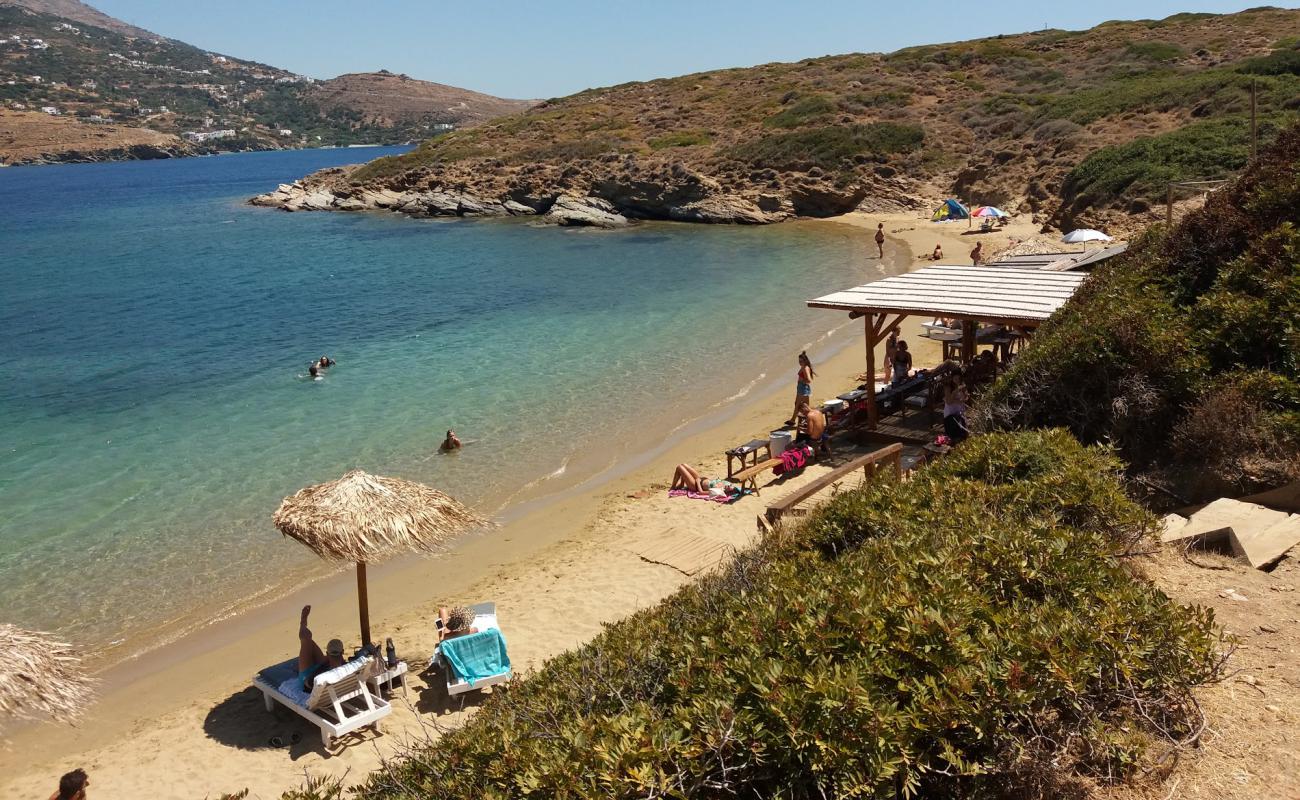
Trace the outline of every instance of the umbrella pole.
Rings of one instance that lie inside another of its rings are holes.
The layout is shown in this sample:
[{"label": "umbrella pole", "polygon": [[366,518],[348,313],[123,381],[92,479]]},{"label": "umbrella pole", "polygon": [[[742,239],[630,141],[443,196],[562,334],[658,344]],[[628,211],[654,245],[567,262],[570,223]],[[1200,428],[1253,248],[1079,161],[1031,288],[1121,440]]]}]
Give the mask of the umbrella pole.
[{"label": "umbrella pole", "polygon": [[357,582],[362,643],[363,647],[370,646],[370,630],[368,602],[366,562],[357,562]]}]

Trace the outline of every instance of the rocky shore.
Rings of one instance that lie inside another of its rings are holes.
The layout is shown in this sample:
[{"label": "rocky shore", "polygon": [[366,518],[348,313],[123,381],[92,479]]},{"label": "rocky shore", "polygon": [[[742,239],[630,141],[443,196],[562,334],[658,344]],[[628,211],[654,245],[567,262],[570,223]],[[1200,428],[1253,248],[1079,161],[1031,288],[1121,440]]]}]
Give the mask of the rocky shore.
[{"label": "rocky shore", "polygon": [[527,216],[558,225],[617,228],[638,220],[664,220],[719,224],[768,224],[801,217],[820,218],[840,215],[861,208],[876,211],[897,211],[920,207],[923,203],[900,178],[880,178],[871,185],[838,186],[815,174],[794,182],[780,181],[759,171],[741,184],[723,182],[677,164],[639,165],[632,156],[613,164],[601,161],[565,165],[537,164],[511,169],[489,162],[474,173],[456,166],[417,169],[378,181],[354,181],[358,167],[327,169],[250,199],[251,204],[291,211],[391,211],[417,217],[490,217]]}]

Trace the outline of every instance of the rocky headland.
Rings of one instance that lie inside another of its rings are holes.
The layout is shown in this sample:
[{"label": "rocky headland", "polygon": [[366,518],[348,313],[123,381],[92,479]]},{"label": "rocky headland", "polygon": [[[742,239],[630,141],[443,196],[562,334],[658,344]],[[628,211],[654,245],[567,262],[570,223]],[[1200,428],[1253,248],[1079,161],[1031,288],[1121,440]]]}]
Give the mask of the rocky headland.
[{"label": "rocky headland", "polygon": [[899,179],[881,178],[869,185],[836,186],[815,172],[784,184],[774,170],[757,171],[745,181],[720,180],[682,165],[624,155],[565,165],[538,163],[511,169],[500,163],[488,170],[470,169],[455,165],[429,167],[369,181],[354,180],[361,167],[324,170],[251,199],[252,204],[292,211],[392,211],[418,217],[484,217],[527,216],[564,226],[621,227],[635,220],[661,220],[721,224],[769,224],[797,217],[830,217],[861,208],[893,211],[921,207],[926,202]]}]

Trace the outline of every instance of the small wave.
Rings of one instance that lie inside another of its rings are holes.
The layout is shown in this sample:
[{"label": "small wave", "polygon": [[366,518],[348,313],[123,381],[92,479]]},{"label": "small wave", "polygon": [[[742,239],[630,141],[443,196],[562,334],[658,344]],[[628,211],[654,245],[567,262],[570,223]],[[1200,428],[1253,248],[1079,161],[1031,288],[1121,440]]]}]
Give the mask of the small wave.
[{"label": "small wave", "polygon": [[513,502],[515,498],[532,490],[551,480],[561,477],[566,474],[571,457],[566,456],[562,461],[559,467],[549,473],[531,481],[525,484],[516,491],[510,495],[502,502],[497,510],[499,511],[507,507]]},{"label": "small wave", "polygon": [[727,404],[744,398],[761,382],[766,379],[768,373],[761,373],[738,391],[712,406],[717,408]]}]

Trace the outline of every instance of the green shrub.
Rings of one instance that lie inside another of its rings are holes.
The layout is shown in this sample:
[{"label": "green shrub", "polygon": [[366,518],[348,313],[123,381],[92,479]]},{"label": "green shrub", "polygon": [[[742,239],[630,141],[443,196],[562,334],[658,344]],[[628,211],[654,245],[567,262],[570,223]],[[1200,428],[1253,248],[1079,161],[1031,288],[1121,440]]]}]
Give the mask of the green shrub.
[{"label": "green shrub", "polygon": [[924,141],[924,130],[918,126],[884,122],[875,122],[859,125],[821,127],[765,136],[751,141],[744,142],[730,149],[729,153],[732,157],[758,166],[779,169],[795,169],[805,166],[818,166],[829,169],[836,169],[844,166],[857,156],[877,157],[913,151]]},{"label": "green shrub", "polygon": [[1173,481],[1190,502],[1232,489],[1242,494],[1300,476],[1300,302],[1300,180],[1300,127],[1292,126],[1233,184],[1211,195],[1203,209],[1186,217],[1174,230],[1152,232],[1135,243],[1127,254],[1104,265],[1039,333],[1010,371],[983,396],[974,416],[984,428],[1068,427],[1084,441],[1113,443],[1135,473]]},{"label": "green shrub", "polygon": [[[607,627],[597,638],[493,696],[463,727],[387,766],[355,791],[362,798],[547,798],[1013,796],[1019,789],[1081,775],[1111,781],[1129,774],[1156,725],[1168,733],[1186,732],[1196,721],[1188,688],[1216,675],[1219,649],[1210,611],[1176,606],[1116,558],[1124,544],[1093,522],[1117,523],[1125,537],[1151,529],[1155,521],[1122,496],[1115,459],[1056,432],[976,437],[950,458],[903,483],[884,481],[840,495],[791,534],[741,554],[728,570],[686,587],[658,606]],[[1063,517],[1060,500],[1092,511]]]},{"label": "green shrub", "polygon": [[1238,67],[1239,71],[1250,74],[1263,75],[1300,75],[1300,50],[1293,48],[1277,49],[1271,54],[1246,60]]},{"label": "green shrub", "polygon": [[[1164,200],[1168,182],[1225,177],[1244,167],[1249,157],[1249,119],[1240,115],[1226,118],[1194,123],[1160,135],[1137,138],[1123,144],[1101,148],[1091,153],[1072,169],[1063,183],[1061,193],[1066,205],[1078,211],[1089,208],[1099,208],[1136,198]],[[1266,139],[1276,132],[1276,126],[1266,120],[1261,133]]]},{"label": "green shrub", "polygon": [[814,122],[822,120],[836,111],[836,104],[832,99],[823,94],[814,94],[799,99],[780,112],[765,119],[763,123],[765,127],[788,128],[796,128]]},{"label": "green shrub", "polygon": [[1130,56],[1145,60],[1158,62],[1171,61],[1183,58],[1186,54],[1183,48],[1174,44],[1156,41],[1147,41],[1145,42],[1137,42],[1129,44],[1125,51]]},{"label": "green shrub", "polygon": [[1108,80],[1093,88],[1085,88],[1057,95],[1039,111],[1043,118],[1067,118],[1079,124],[1087,124],[1105,117],[1127,112],[1161,112],[1200,106],[1204,113],[1248,110],[1250,79],[1234,70],[1219,68],[1192,72],[1144,70],[1134,75]]}]

